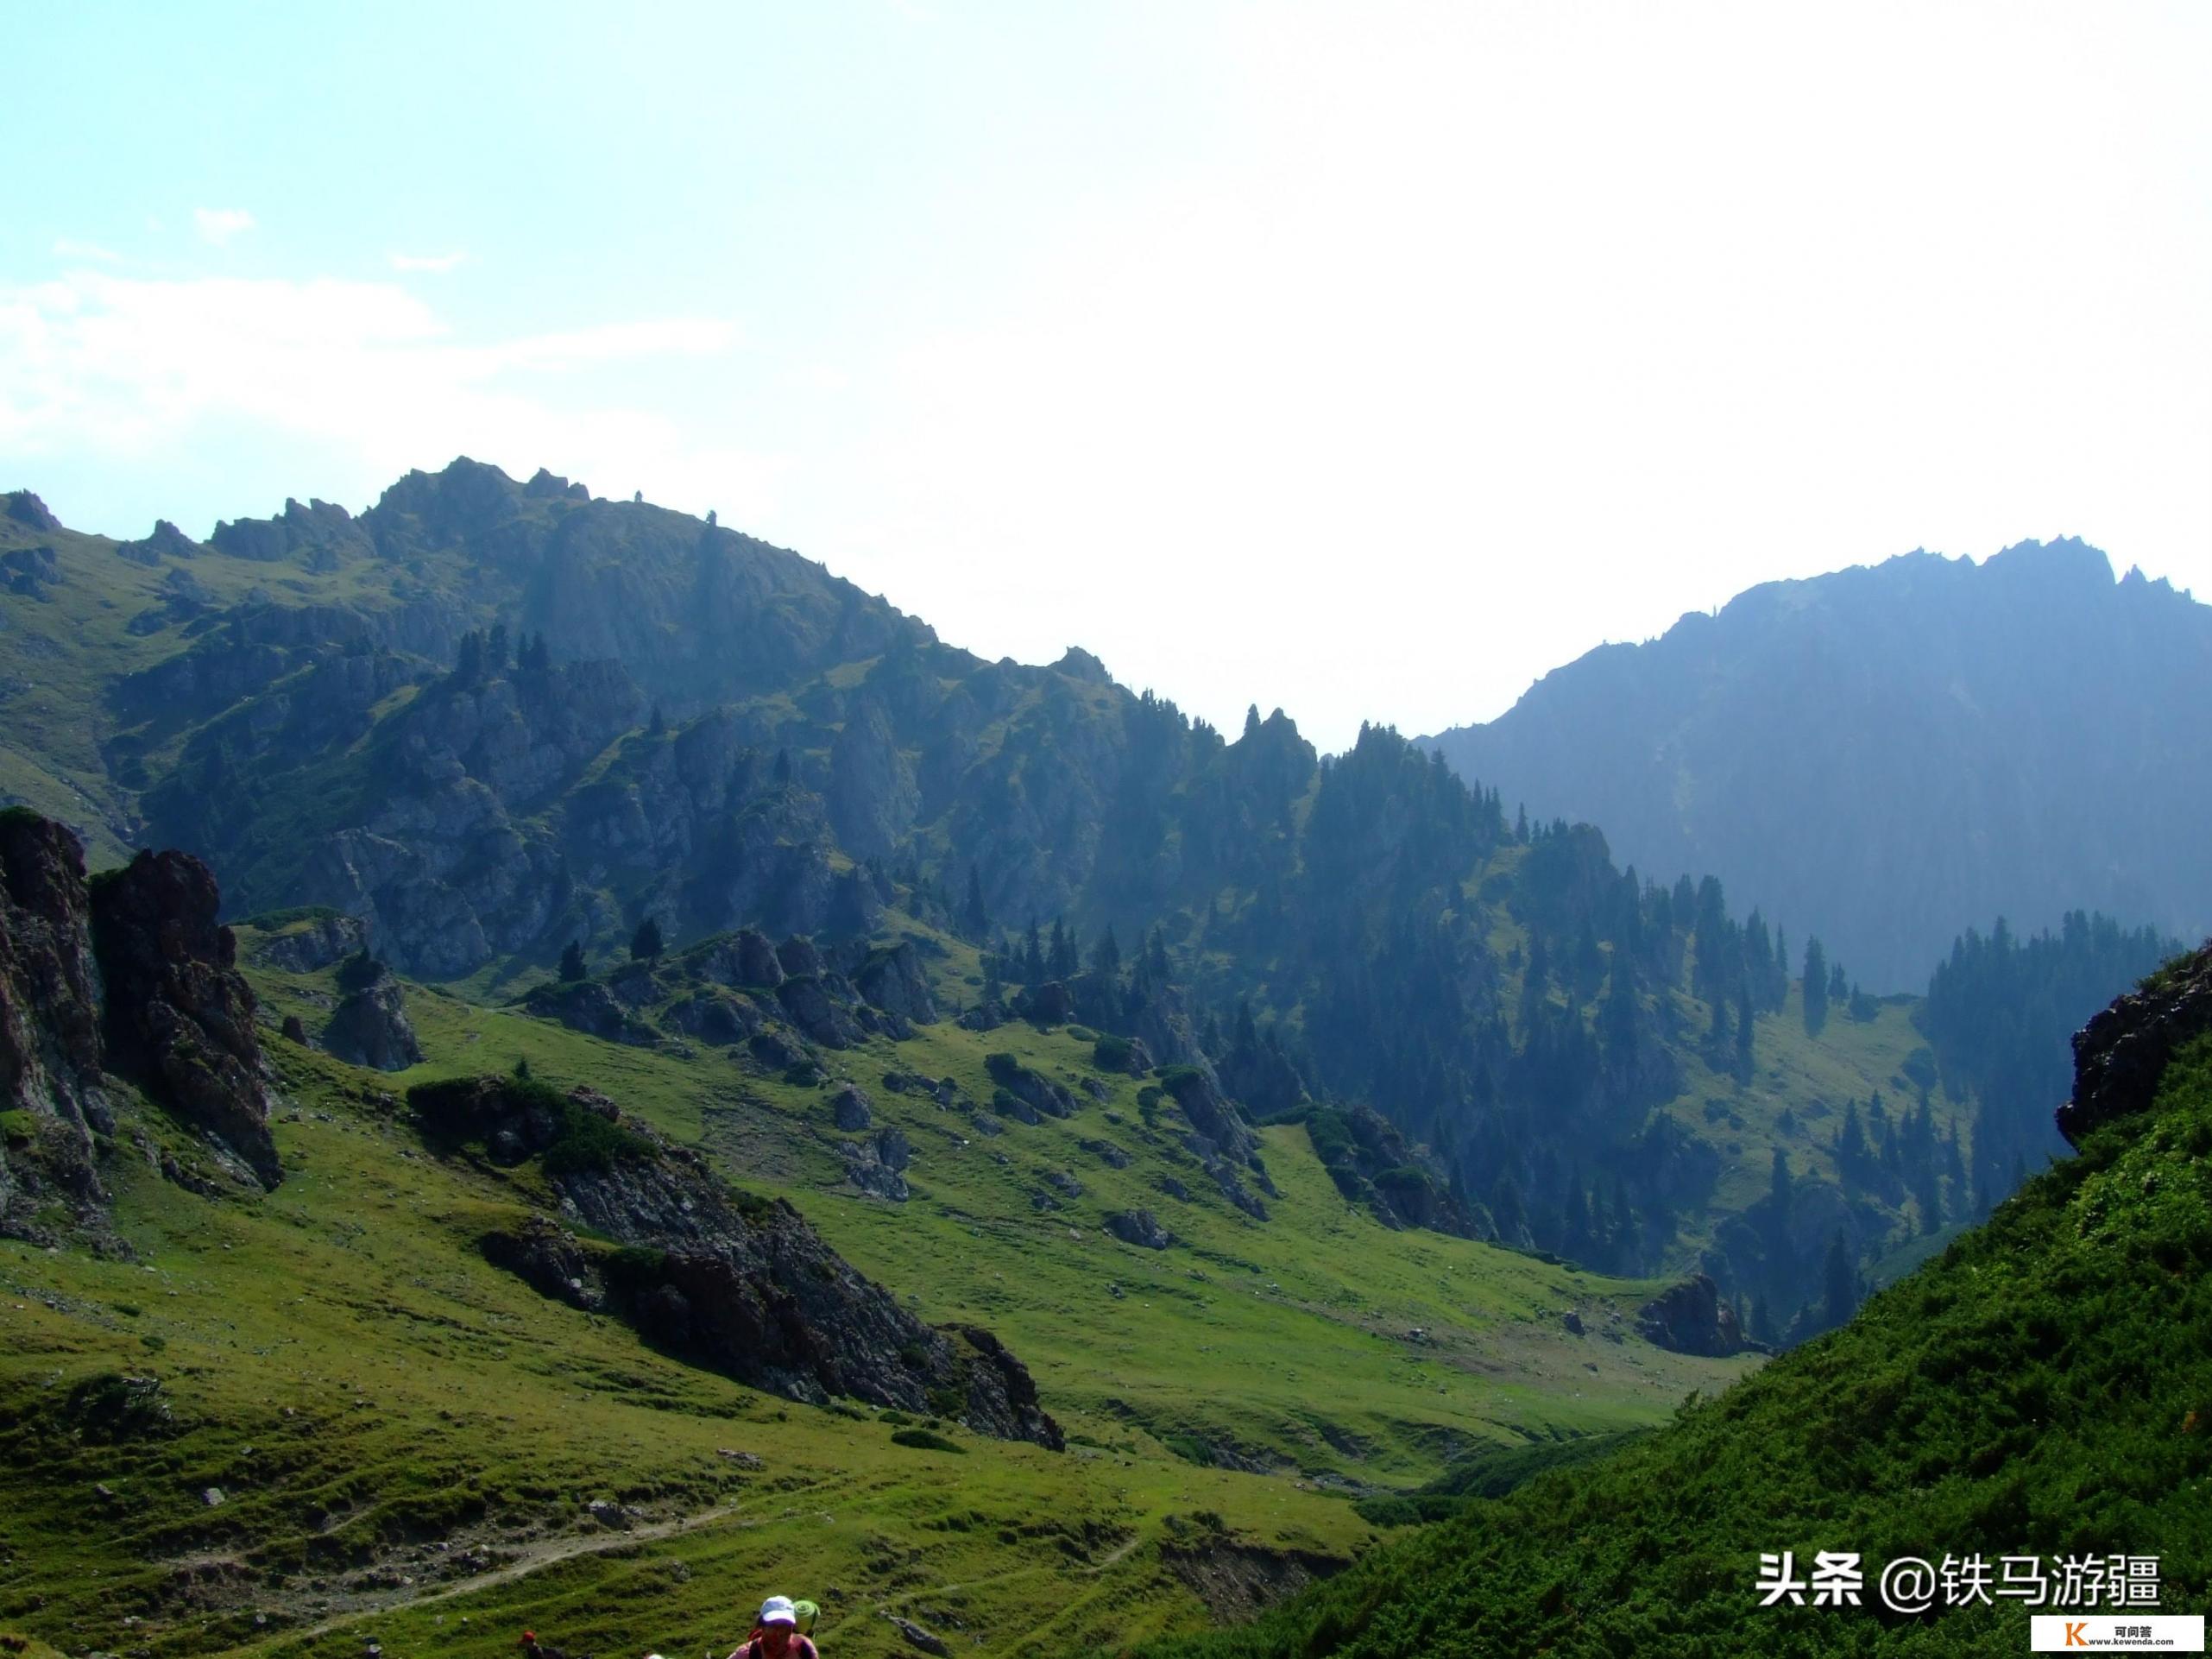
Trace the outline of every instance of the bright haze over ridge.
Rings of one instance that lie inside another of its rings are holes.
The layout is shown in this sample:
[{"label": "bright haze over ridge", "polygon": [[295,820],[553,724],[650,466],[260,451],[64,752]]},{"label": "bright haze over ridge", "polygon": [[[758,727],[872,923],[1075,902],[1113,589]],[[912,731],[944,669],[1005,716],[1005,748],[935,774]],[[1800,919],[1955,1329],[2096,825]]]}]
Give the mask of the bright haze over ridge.
[{"label": "bright haze over ridge", "polygon": [[1232,731],[1248,702],[1283,706],[1331,749],[1371,718],[1425,732],[1497,716],[1537,676],[1604,640],[1642,639],[1750,585],[1928,549],[1982,557],[2020,539],[2077,534],[2176,586],[2212,589],[2212,214],[2207,211],[2212,14],[2188,6],[1142,6],[1081,10],[902,0],[804,9],[659,6],[621,22],[584,7],[41,9],[11,22],[18,75],[0,116],[11,182],[0,238],[0,488],[36,489],[67,524],[135,537],[161,514],[192,533],[312,494],[359,509],[400,472],[471,454],[525,478],[541,466],[797,547],[986,654],[1047,662],[1071,642]]}]

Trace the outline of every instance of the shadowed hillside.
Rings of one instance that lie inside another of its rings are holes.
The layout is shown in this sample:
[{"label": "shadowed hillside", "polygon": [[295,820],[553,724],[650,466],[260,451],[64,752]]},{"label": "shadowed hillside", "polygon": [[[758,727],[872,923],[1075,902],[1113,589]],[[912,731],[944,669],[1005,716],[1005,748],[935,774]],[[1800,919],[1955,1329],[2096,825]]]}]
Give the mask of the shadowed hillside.
[{"label": "shadowed hillside", "polygon": [[1604,647],[1543,678],[1503,717],[1425,740],[1461,772],[1537,812],[1599,823],[1619,853],[1645,869],[1713,871],[1737,897],[1823,942],[1870,992],[1917,990],[1957,934],[2001,915],[2023,931],[2058,925],[2064,912],[2095,909],[2190,938],[2212,927],[2212,869],[2195,829],[2212,810],[2212,735],[2187,714],[2212,681],[2212,610],[2133,571],[2115,583],[2105,555],[2077,540],[2022,544],[1976,564],[1919,552],[1873,566],[1750,589],[1714,615],[1691,613],[1654,641]]}]

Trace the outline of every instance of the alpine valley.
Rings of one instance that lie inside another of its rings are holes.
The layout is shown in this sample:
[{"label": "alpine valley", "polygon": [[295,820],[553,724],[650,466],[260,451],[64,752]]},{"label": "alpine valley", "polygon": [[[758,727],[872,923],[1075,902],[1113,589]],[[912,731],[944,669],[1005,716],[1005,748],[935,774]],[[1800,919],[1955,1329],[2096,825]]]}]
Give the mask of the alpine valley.
[{"label": "alpine valley", "polygon": [[[2036,880],[2032,935],[1983,907],[1930,949],[1920,894],[1837,886],[1832,909],[1722,839],[1670,841],[1623,807],[1665,868],[1624,866],[1598,825],[1539,815],[1380,725],[1325,758],[1279,710],[1229,737],[1073,648],[1049,667],[981,660],[798,555],[677,513],[464,461],[403,478],[359,517],[330,504],[123,542],[70,531],[27,491],[0,499],[0,1627],[28,1655],[504,1653],[526,1624],[571,1653],[698,1650],[726,1636],[733,1583],[810,1586],[835,1653],[1065,1652],[1191,1639],[1256,1651],[1435,1650],[1465,1624],[1452,1562],[1490,1558],[1527,1639],[1464,1651],[1599,1651],[1659,1637],[1629,1530],[1575,1556],[1569,1517],[1624,1517],[1661,1538],[1704,1471],[1849,1420],[1869,1499],[1850,1512],[1789,1490],[1788,1523],[1956,1521],[2033,1542],[2063,1531],[2003,1461],[1945,1485],[1949,1451],[2064,1414],[2043,1473],[2062,1483],[2121,1446],[2130,1508],[2081,1523],[2083,1548],[2127,1522],[2171,1543],[2169,1583],[2203,1591],[2204,1542],[2167,1512],[2207,1474],[2202,1078],[2203,962],[2165,970],[2105,1068],[2077,1078],[2070,1033],[2176,953],[2191,889]],[[2175,1325],[2141,1376],[2050,1359],[2051,1309],[2075,1293],[2133,1322],[2170,1279]],[[1995,1424],[1932,1427],[1892,1356],[1908,1340]],[[1675,854],[1708,844],[1831,936],[1792,935]],[[1719,1597],[1720,1552],[1773,1547],[1744,1516],[1669,1568]],[[1843,681],[1820,690],[1820,721],[1877,741],[1880,710]],[[2122,594],[2142,628],[2194,640],[2193,601]],[[1818,804],[1782,766],[1755,822],[1782,836]],[[1965,1651],[1915,1630],[1868,1618],[1854,1650]],[[1547,730],[1544,744],[1640,742],[1595,712]],[[2138,699],[2095,718],[2154,721],[2171,686],[2146,671]],[[1805,609],[1761,602],[1728,626],[1755,636]],[[1923,1416],[1868,1439],[1869,1399]],[[2095,1438],[2077,1419],[2143,1384]],[[1684,1623],[1652,1651],[1716,1652]],[[1197,1634],[1295,1598],[1230,1638]]]}]

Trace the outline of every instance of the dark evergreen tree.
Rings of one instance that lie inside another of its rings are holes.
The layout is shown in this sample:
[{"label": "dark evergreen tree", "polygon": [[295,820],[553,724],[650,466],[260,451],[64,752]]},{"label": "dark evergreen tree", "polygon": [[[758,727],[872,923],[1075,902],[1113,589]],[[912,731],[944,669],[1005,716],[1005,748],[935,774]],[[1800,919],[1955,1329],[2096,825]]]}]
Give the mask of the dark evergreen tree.
[{"label": "dark evergreen tree", "polygon": [[649,915],[639,925],[633,937],[630,945],[630,954],[633,960],[651,962],[661,955],[665,948],[662,931],[657,920]]},{"label": "dark evergreen tree", "polygon": [[977,865],[972,861],[968,867],[966,895],[961,912],[961,927],[965,937],[977,941],[988,937],[990,924]]},{"label": "dark evergreen tree", "polygon": [[1809,937],[1806,944],[1802,978],[1804,1025],[1809,1034],[1818,1037],[1824,1028],[1828,1013],[1828,969],[1824,952],[1818,938]]},{"label": "dark evergreen tree", "polygon": [[588,968],[581,941],[571,940],[565,946],[559,959],[558,975],[563,981],[573,982],[580,981],[587,977]]},{"label": "dark evergreen tree", "polygon": [[1080,953],[1075,936],[1072,930],[1065,927],[1062,919],[1056,917],[1053,927],[1048,961],[1048,971],[1050,978],[1063,981],[1074,976],[1080,968]]},{"label": "dark evergreen tree", "polygon": [[793,780],[793,767],[788,747],[779,747],[774,765],[773,773],[774,783],[779,787],[789,785]]}]

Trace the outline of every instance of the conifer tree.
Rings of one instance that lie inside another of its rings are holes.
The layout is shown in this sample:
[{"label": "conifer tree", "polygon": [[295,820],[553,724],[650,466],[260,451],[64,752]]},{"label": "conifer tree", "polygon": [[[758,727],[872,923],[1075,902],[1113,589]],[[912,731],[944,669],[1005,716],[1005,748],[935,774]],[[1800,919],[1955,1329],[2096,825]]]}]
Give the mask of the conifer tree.
[{"label": "conifer tree", "polygon": [[648,916],[640,924],[633,934],[629,949],[633,960],[652,961],[662,954],[665,947],[661,928],[654,918]]},{"label": "conifer tree", "polygon": [[586,978],[588,970],[581,941],[572,940],[564,947],[559,961],[558,975],[563,981],[572,982]]},{"label": "conifer tree", "polygon": [[1809,937],[1806,944],[1802,976],[1804,1025],[1808,1033],[1817,1037],[1824,1029],[1828,1015],[1828,969],[1824,951],[1817,937]]},{"label": "conifer tree", "polygon": [[986,937],[989,931],[989,922],[977,865],[971,861],[967,874],[967,892],[961,912],[961,927],[966,937],[978,940]]}]

